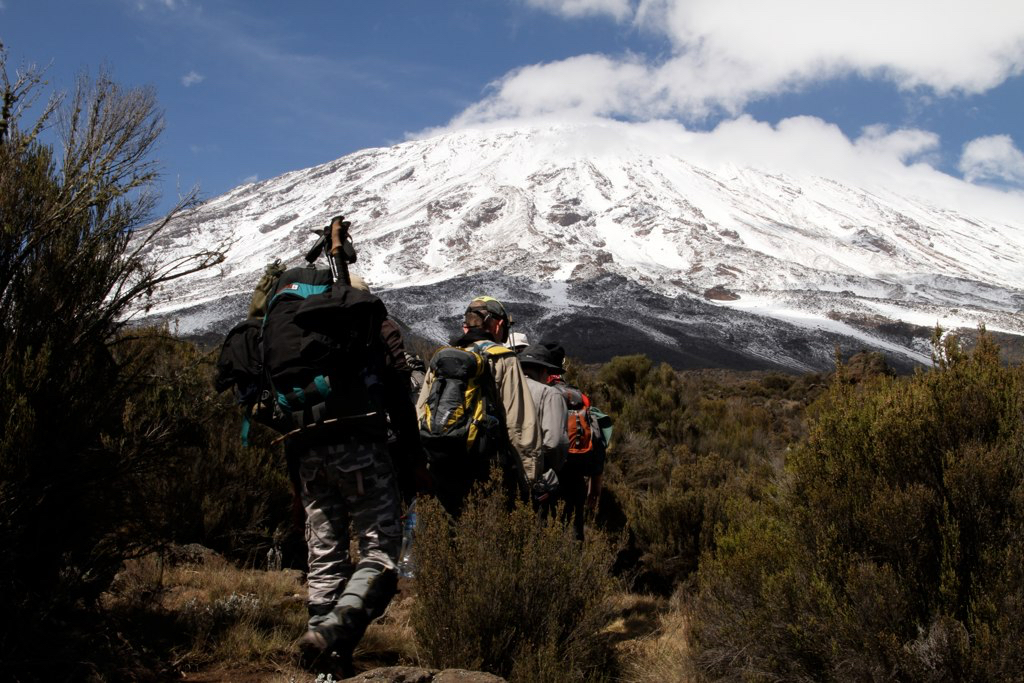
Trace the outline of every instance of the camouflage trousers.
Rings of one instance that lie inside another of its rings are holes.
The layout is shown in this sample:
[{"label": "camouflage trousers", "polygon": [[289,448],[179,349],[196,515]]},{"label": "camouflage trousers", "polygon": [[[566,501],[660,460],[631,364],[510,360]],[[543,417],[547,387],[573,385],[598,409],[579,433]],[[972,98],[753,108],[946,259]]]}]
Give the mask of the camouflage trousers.
[{"label": "camouflage trousers", "polygon": [[[384,443],[353,438],[330,444],[308,445],[291,444],[289,456],[296,458],[299,487],[306,514],[306,536],[309,566],[307,580],[310,627],[339,625],[349,613],[363,626],[383,612],[395,591],[396,563],[401,544],[400,505],[395,474]],[[351,533],[358,539],[359,558],[355,566],[349,556]],[[362,632],[350,634],[358,639]]]}]

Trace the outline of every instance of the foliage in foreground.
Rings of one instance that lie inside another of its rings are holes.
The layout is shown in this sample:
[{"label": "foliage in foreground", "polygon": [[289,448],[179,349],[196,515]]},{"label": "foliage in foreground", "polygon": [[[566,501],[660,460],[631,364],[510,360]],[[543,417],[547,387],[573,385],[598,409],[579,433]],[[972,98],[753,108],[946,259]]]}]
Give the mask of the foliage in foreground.
[{"label": "foliage in foreground", "polygon": [[[158,173],[150,156],[163,126],[152,90],[120,88],[103,73],[93,82],[83,77],[68,100],[50,99],[34,122],[24,123],[43,81],[33,68],[8,76],[5,53],[0,49],[0,356],[0,548],[0,614],[0,660],[29,662],[4,672],[17,678],[44,677],[47,668],[62,669],[60,653],[68,659],[64,675],[81,676],[89,654],[75,653],[73,631],[89,639],[95,626],[82,615],[109,583],[125,557],[155,542],[146,487],[163,474],[166,451],[184,433],[161,414],[140,413],[135,398],[140,386],[148,383],[148,346],[124,344],[124,330],[130,309],[158,284],[216,263],[221,255],[209,251],[173,264],[148,264],[139,254],[160,228],[143,229],[156,203],[150,189]],[[56,120],[57,148],[39,138]]]},{"label": "foliage in foreground", "polygon": [[555,522],[541,525],[530,506],[518,505],[509,512],[503,495],[490,486],[473,494],[459,520],[452,520],[433,499],[423,499],[417,536],[417,596],[412,621],[424,659],[432,666],[485,670],[518,682],[603,681],[610,675],[610,657],[601,631],[607,623],[607,599],[613,584],[609,577],[610,554],[606,543],[591,538],[584,544],[575,542],[571,528]]},{"label": "foliage in foreground", "polygon": [[711,680],[960,681],[1019,680],[1024,674],[1024,485],[1024,376],[1020,368],[1001,367],[997,347],[983,334],[974,350],[966,354],[950,339],[938,346],[938,369],[902,379],[879,376],[858,385],[845,381],[841,371],[816,409],[810,435],[789,457],[787,488],[777,497],[737,512],[734,525],[720,537],[717,555],[703,559],[694,628],[700,667]]}]

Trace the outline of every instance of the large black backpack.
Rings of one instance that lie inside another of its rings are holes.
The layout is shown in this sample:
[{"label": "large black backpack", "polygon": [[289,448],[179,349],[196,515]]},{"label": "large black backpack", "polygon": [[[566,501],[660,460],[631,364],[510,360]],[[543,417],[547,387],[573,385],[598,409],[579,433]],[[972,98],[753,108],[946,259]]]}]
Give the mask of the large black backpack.
[{"label": "large black backpack", "polygon": [[[376,296],[344,285],[333,285],[330,271],[308,266],[284,270],[273,287],[263,319],[250,318],[230,330],[222,347],[215,386],[219,391],[233,386],[246,415],[286,435],[321,425],[358,421],[383,423],[380,385],[382,353],[380,326],[387,313],[385,305]],[[243,439],[248,428],[243,424]]]},{"label": "large black backpack", "polygon": [[262,354],[260,341],[263,318],[247,318],[229,331],[224,339],[216,365],[217,373],[214,382],[215,388],[219,393],[234,387],[237,401],[241,405],[251,404],[257,400],[262,389]]}]

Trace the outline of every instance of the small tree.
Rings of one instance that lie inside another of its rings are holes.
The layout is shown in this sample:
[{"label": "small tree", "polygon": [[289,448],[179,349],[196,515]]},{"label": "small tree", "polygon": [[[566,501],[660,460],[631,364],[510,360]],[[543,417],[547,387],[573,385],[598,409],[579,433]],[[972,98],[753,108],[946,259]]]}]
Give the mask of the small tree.
[{"label": "small tree", "polygon": [[[0,46],[0,383],[0,547],[0,610],[5,616],[0,632],[0,659],[30,656],[33,635],[45,624],[51,660],[58,642],[53,629],[65,630],[75,605],[89,604],[109,582],[124,556],[147,542],[136,519],[146,500],[138,494],[139,482],[160,466],[163,444],[175,434],[152,420],[144,431],[123,428],[139,420],[130,397],[145,377],[146,363],[137,355],[152,345],[123,345],[125,327],[131,308],[161,283],[217,263],[224,257],[210,250],[174,264],[153,264],[144,259],[145,249],[158,232],[195,200],[192,192],[155,226],[146,226],[157,200],[151,189],[159,173],[150,155],[163,126],[152,90],[119,88],[103,71],[94,81],[81,76],[71,97],[52,96],[26,127],[23,120],[38,98],[43,75],[33,67],[9,76],[5,53]],[[60,143],[47,145],[41,135],[53,131]]]}]

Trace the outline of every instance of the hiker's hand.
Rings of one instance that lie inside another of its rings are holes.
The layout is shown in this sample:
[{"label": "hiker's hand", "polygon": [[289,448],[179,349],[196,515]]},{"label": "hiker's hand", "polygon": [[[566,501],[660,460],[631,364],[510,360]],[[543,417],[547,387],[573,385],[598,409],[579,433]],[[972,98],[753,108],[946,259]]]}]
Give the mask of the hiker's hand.
[{"label": "hiker's hand", "polygon": [[340,216],[333,218],[330,226],[331,232],[331,254],[340,252],[343,249],[348,227],[352,224]]},{"label": "hiker's hand", "polygon": [[336,216],[331,222],[331,253],[334,254],[340,252],[345,243],[345,229],[343,226],[345,223],[341,216]]}]

